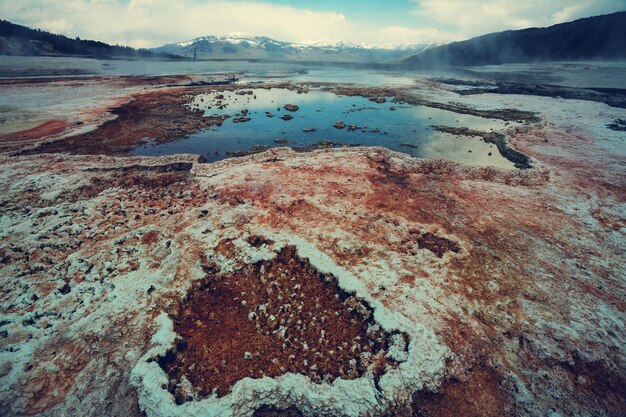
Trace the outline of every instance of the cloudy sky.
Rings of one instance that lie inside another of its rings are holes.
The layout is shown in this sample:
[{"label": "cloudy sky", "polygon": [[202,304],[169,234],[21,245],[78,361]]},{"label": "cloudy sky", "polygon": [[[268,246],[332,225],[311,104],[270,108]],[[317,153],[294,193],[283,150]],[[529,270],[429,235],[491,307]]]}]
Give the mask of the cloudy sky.
[{"label": "cloudy sky", "polygon": [[437,43],[463,39],[494,31],[549,25],[588,16],[626,10],[626,0],[264,0],[27,0],[0,0],[0,18],[70,36],[93,39],[139,47],[154,47],[168,42],[185,40],[205,35],[222,35],[232,33],[242,33],[268,36],[276,39],[295,42],[334,40],[370,44]]}]

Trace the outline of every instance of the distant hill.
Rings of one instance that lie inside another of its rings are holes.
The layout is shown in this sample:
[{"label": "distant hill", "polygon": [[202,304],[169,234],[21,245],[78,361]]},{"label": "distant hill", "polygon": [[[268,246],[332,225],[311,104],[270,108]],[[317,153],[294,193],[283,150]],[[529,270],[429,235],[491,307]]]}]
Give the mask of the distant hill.
[{"label": "distant hill", "polygon": [[585,18],[544,28],[535,28],[489,34],[468,40],[433,48],[404,59],[403,62],[413,67],[456,66],[466,66],[545,61],[558,61],[626,58],[626,11],[607,15]]},{"label": "distant hill", "polygon": [[259,36],[227,35],[225,36],[207,36],[176,43],[167,44],[151,50],[158,52],[181,55],[193,59],[223,59],[227,60],[242,59],[251,59],[285,61],[355,62],[382,62],[401,59],[426,49],[430,46],[425,44],[405,45],[373,46],[353,44],[349,43],[324,41],[312,43],[292,43],[275,40],[268,37]]},{"label": "distant hill", "polygon": [[174,55],[169,55],[143,49],[135,49],[130,47],[115,45],[110,45],[102,42],[90,40],[72,39],[65,36],[52,33],[15,24],[5,20],[0,20],[0,55],[42,56],[69,55],[97,57],[123,57],[146,58],[181,58]]}]

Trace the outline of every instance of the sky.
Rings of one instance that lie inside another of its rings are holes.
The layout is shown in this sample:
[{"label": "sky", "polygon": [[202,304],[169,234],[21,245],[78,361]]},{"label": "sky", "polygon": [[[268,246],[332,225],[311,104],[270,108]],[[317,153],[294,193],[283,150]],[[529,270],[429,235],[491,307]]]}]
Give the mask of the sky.
[{"label": "sky", "polygon": [[340,41],[371,45],[422,44],[445,43],[501,30],[547,26],[584,17],[626,10],[626,0],[265,0],[0,0],[0,18],[24,25],[70,36],[138,47],[155,47],[170,42],[182,41],[206,35],[246,34],[267,36],[279,40],[293,42],[310,42],[323,40]]}]

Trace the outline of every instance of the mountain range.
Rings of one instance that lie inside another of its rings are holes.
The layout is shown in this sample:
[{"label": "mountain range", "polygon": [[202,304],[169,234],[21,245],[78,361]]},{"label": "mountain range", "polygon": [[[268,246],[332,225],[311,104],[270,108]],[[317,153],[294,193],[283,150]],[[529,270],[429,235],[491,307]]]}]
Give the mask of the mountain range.
[{"label": "mountain range", "polygon": [[403,63],[413,67],[466,66],[493,65],[508,63],[551,61],[567,61],[605,59],[612,60],[626,58],[626,12],[618,12],[612,14],[585,18],[544,28],[532,28],[520,30],[512,30],[485,35],[468,40],[432,48],[404,59]]},{"label": "mountain range", "polygon": [[19,25],[0,19],[0,55],[21,55],[50,56],[69,55],[107,58],[118,57],[199,60],[251,60],[293,62],[314,62],[380,64],[396,67],[420,68],[444,66],[471,66],[546,61],[590,60],[599,59],[609,60],[626,59],[626,11],[607,15],[585,18],[544,28],[534,28],[499,32],[445,45],[431,45],[420,43],[397,45],[363,45],[341,42],[326,41],[295,43],[279,41],[263,36],[252,36],[237,34],[222,36],[205,36],[181,42],[171,43],[147,50],[107,44],[99,41],[75,39]]},{"label": "mountain range", "polygon": [[383,45],[362,45],[351,43],[327,41],[323,41],[304,43],[292,43],[275,40],[268,37],[235,34],[223,36],[205,36],[181,42],[170,43],[151,50],[155,52],[179,55],[192,59],[253,59],[279,61],[311,61],[334,62],[382,62],[401,59],[428,49],[431,45],[425,44]]}]

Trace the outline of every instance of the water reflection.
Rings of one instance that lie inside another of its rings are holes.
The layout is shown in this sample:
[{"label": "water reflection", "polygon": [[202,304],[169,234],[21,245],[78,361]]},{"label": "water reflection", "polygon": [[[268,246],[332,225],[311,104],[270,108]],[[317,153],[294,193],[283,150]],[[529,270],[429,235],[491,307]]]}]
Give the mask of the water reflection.
[{"label": "water reflection", "polygon": [[[180,153],[194,153],[203,155],[209,162],[227,158],[230,153],[245,150],[257,145],[268,146],[305,146],[322,141],[331,141],[349,145],[382,146],[418,157],[442,158],[474,165],[487,165],[513,169],[513,164],[501,156],[495,147],[477,138],[459,137],[432,130],[431,125],[442,125],[486,131],[504,129],[504,122],[459,114],[432,108],[395,103],[389,99],[383,103],[376,103],[362,97],[337,96],[333,93],[316,90],[301,94],[293,90],[274,88],[270,89],[246,89],[228,92],[215,92],[197,95],[189,106],[203,110],[206,116],[227,114],[231,116],[221,127],[214,127],[198,132],[180,140],[163,144],[148,143],[133,152],[138,155],[160,155]],[[284,107],[287,103],[299,106],[298,112],[288,112]],[[237,123],[232,120],[245,115],[250,121]],[[346,127],[338,130],[333,125],[342,120]],[[294,116],[291,120],[282,120],[282,115]]]}]

